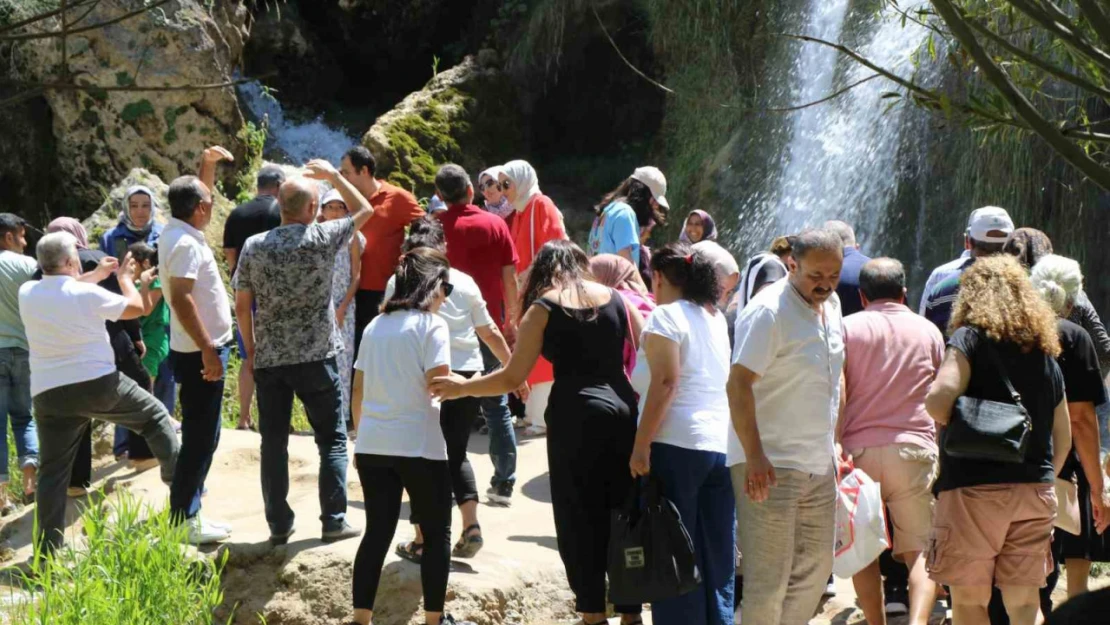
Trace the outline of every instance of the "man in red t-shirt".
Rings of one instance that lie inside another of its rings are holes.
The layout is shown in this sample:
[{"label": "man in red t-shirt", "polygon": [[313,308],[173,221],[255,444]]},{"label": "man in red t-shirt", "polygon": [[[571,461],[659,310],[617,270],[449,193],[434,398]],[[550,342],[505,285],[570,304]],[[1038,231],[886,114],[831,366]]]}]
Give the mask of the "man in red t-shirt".
[{"label": "man in red t-shirt", "polygon": [[[437,194],[448,206],[447,210],[436,214],[443,225],[451,267],[469,275],[477,284],[491,316],[501,330],[511,337],[517,318],[517,290],[515,266],[518,259],[507,224],[502,218],[472,205],[474,189],[465,170],[458,165],[448,164],[440,168],[435,179]],[[516,442],[506,396],[482,398],[482,408],[490,434],[490,454],[495,470],[487,495],[491,504],[510,506],[515,481],[516,459]],[[481,348],[487,373],[501,365],[483,342]]]},{"label": "man in red t-shirt", "polygon": [[361,341],[363,330],[378,313],[383,299],[386,285],[397,266],[406,228],[410,222],[424,215],[424,211],[410,192],[375,178],[376,162],[369,150],[361,145],[350,149],[342,158],[340,172],[370,203],[374,210],[374,214],[361,230],[366,239],[366,246],[362,258],[359,290],[356,295],[356,323],[355,346],[356,354]]}]

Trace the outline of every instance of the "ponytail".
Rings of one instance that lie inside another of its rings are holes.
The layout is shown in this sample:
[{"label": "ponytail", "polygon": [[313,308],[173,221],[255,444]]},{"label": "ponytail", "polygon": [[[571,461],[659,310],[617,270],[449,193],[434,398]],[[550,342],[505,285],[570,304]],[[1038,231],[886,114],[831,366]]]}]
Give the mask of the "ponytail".
[{"label": "ponytail", "polygon": [[429,247],[421,247],[407,252],[403,255],[394,275],[395,287],[393,295],[381,305],[380,311],[384,314],[401,310],[412,310],[427,311],[431,308],[441,284],[449,281],[449,262],[442,252]]},{"label": "ponytail", "polygon": [[682,298],[703,306],[715,305],[720,295],[721,285],[715,266],[705,254],[695,250],[689,245],[682,243],[673,243],[653,252],[651,260],[651,270],[664,276],[668,281],[679,289]]}]

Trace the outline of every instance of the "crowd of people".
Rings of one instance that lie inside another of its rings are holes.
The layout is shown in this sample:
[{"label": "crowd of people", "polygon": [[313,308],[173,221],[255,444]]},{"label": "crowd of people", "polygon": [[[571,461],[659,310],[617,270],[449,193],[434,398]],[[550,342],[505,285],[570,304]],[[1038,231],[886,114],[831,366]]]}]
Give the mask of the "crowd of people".
[{"label": "crowd of people", "polygon": [[[536,169],[520,159],[480,172],[476,188],[462,167],[444,164],[435,176],[436,203],[425,210],[412,194],[379,178],[373,154],[361,146],[349,149],[338,166],[314,159],[295,177],[269,165],[257,173],[257,197],[233,210],[224,226],[223,252],[232,275],[230,297],[205,231],[213,217],[212,191],[218,164],[232,155],[215,146],[204,151],[198,176],[182,176],[169,184],[167,223],[150,188],[128,188],[117,225],[91,250],[80,222],[59,217],[36,244],[36,260],[26,255],[25,221],[0,213],[0,419],[11,419],[24,493],[35,498],[43,555],[62,544],[66,496],[83,494],[90,480],[89,430],[93,418],[118,425],[115,451],[139,471],[160,467],[173,514],[196,545],[227,540],[233,527],[201,513],[206,480],[220,437],[224,377],[233,345],[241,356],[239,428],[259,431],[261,489],[272,546],[287,544],[297,525],[289,504],[288,446],[294,397],[302,402],[319,451],[320,538],[326,543],[362,536],[352,570],[353,625],[371,624],[383,565],[390,551],[420,566],[426,623],[455,623],[444,608],[451,558],[473,558],[485,544],[478,517],[479,489],[466,451],[470,434],[484,421],[494,473],[485,496],[490,505],[511,506],[517,473],[513,402],[533,434],[545,435],[558,551],[583,625],[606,622],[610,515],[644,476],[653,476],[689,531],[701,580],[696,590],[651,604],[654,623],[808,623],[829,587],[835,554],[838,478],[855,467],[879,483],[891,531],[891,549],[852,578],[868,624],[886,623],[887,614],[907,613],[911,625],[925,625],[939,596],[949,595],[955,625],[1043,623],[1063,561],[1072,598],[1086,592],[1091,562],[1110,560],[1110,503],[1105,496],[1105,375],[1110,339],[1082,287],[1080,264],[1055,254],[1045,233],[1015,226],[1004,208],[974,210],[964,234],[966,254],[932,272],[916,313],[908,307],[906,273],[899,260],[864,256],[851,225],[838,221],[778,238],[742,264],[717,242],[718,226],[706,210],[687,212],[678,242],[650,249],[652,229],[669,217],[665,176],[655,167],[640,167],[599,201],[585,250],[569,240],[559,208],[540,189]],[[967,416],[969,400],[1019,408],[1027,421],[1017,455],[1004,461],[969,452],[948,428]],[[347,522],[348,439],[365,500],[366,531]],[[1077,492],[1079,534],[1056,529],[1057,492]],[[405,490],[416,538],[391,547]],[[622,625],[641,623],[641,605],[616,605]],[[460,511],[464,526],[452,544],[452,502]],[[0,477],[7,484],[6,444]]]}]

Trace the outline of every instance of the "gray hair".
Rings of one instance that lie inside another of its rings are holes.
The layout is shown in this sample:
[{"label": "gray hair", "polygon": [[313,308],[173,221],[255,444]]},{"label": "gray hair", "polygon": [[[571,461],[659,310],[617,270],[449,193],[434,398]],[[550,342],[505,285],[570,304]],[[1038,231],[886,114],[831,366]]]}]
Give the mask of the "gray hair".
[{"label": "gray hair", "polygon": [[1033,285],[1058,316],[1062,316],[1070,308],[1074,305],[1082,286],[1083,278],[1081,269],[1077,261],[1057,255],[1052,254],[1044,257],[1032,268],[1031,279]]},{"label": "gray hair", "polygon": [[464,168],[455,164],[446,164],[439,169],[435,177],[435,186],[442,200],[449,205],[465,202],[467,198],[467,189],[472,186],[471,180]]},{"label": "gray hair", "polygon": [[36,253],[39,264],[45,275],[54,275],[60,273],[70,259],[78,258],[77,240],[71,233],[60,231],[47,234],[38,241],[36,248]]},{"label": "gray hair", "polygon": [[808,229],[798,234],[792,245],[792,255],[796,261],[800,261],[812,250],[834,252],[839,256],[843,255],[844,244],[839,235],[829,230],[823,229]]},{"label": "gray hair", "polygon": [[852,227],[844,221],[835,220],[831,220],[824,223],[823,229],[828,230],[838,235],[845,247],[856,246],[856,239],[854,231]]},{"label": "gray hair", "polygon": [[885,257],[873,259],[864,264],[860,272],[859,278],[860,290],[869,301],[875,301],[887,299],[899,299],[905,294],[906,282],[905,272],[902,263],[895,259]]},{"label": "gray hair", "polygon": [[168,187],[167,196],[171,211],[171,215],[175,218],[184,221],[190,220],[201,202],[205,201],[206,196],[210,197],[209,191],[201,180],[197,176],[188,175],[179,177],[172,181]]}]

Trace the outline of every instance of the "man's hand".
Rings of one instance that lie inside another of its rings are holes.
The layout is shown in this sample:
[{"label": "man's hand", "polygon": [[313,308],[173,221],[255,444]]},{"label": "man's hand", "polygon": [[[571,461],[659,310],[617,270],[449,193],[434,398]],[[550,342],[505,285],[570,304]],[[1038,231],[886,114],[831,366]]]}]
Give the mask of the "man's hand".
[{"label": "man's hand", "polygon": [[148,290],[158,274],[158,267],[153,267],[142,272],[139,279],[141,285],[144,290]]},{"label": "man's hand", "polygon": [[836,443],[835,448],[835,457],[837,473],[837,481],[841,480],[854,469],[854,464],[852,456],[843,450],[840,443]]},{"label": "man's hand", "polygon": [[203,379],[211,382],[218,381],[223,378],[224,372],[223,364],[215,347],[210,345],[202,348],[202,364],[203,362],[202,375]]},{"label": "man's hand", "polygon": [[338,178],[339,173],[331,163],[323,159],[313,159],[304,166],[309,170],[304,176],[311,179],[331,182]]},{"label": "man's hand", "polygon": [[514,392],[522,402],[527,402],[530,395],[530,386],[526,380],[519,388],[517,388]]},{"label": "man's hand", "polygon": [[100,260],[96,268],[91,272],[94,276],[94,282],[100,282],[112,275],[120,266],[119,260],[113,257],[107,256]]},{"label": "man's hand", "polygon": [[649,475],[650,471],[650,443],[644,444],[637,442],[632,453],[630,461],[630,469],[633,478]]},{"label": "man's hand", "polygon": [[217,163],[221,161],[227,161],[234,162],[234,156],[226,149],[218,145],[206,148],[203,153],[202,156],[203,161],[207,163]]},{"label": "man's hand", "polygon": [[119,264],[117,278],[122,281],[125,280],[133,285],[135,281],[135,274],[137,266],[131,254],[127,253]]},{"label": "man's hand", "polygon": [[763,452],[759,452],[756,456],[747,458],[744,491],[753,502],[759,503],[765,501],[769,496],[770,488],[776,485],[777,481],[774,469],[766,456]]}]

